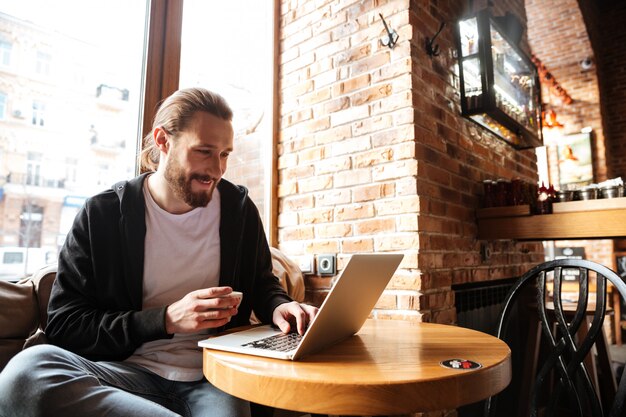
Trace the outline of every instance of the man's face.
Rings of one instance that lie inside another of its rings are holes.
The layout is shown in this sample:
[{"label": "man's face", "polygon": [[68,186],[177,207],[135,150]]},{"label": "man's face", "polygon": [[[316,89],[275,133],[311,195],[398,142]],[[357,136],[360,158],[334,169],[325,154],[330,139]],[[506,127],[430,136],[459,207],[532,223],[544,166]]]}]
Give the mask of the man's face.
[{"label": "man's face", "polygon": [[233,149],[233,130],[231,122],[219,118],[209,113],[203,112],[196,112],[192,117],[189,126],[170,142],[171,146],[167,158],[164,175],[175,196],[191,207],[205,207],[211,199],[213,191],[222,177],[226,169],[228,157]]}]

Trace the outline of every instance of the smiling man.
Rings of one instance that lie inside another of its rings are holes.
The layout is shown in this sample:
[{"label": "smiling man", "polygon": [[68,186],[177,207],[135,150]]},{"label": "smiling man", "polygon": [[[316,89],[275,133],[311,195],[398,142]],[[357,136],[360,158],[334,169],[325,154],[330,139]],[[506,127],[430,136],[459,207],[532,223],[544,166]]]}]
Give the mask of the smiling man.
[{"label": "smiling man", "polygon": [[[202,377],[202,354],[196,343],[217,330],[248,324],[252,310],[261,321],[272,322],[286,332],[297,330],[301,334],[318,309],[292,301],[272,273],[271,256],[257,209],[247,195],[247,190],[222,179],[233,144],[232,112],[222,97],[203,88],[179,90],[163,102],[155,117],[151,134],[144,139],[142,165],[148,172],[132,180],[118,183],[109,190],[90,198],[77,216],[60,255],[57,275],[50,299],[46,335],[53,344],[36,346],[16,355],[0,375],[0,416],[181,416],[206,417],[249,416],[249,403],[222,393]],[[235,299],[227,297],[234,289],[244,294],[242,304],[237,308]]]}]

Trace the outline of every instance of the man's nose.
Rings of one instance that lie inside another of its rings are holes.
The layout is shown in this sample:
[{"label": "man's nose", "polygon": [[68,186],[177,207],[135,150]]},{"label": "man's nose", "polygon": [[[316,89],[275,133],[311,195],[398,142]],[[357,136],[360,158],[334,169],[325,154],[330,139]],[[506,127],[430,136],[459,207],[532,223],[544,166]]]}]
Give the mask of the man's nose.
[{"label": "man's nose", "polygon": [[224,172],[221,161],[219,157],[215,157],[217,158],[211,158],[208,164],[207,170],[209,175],[216,178],[221,178],[221,177],[224,173]]}]

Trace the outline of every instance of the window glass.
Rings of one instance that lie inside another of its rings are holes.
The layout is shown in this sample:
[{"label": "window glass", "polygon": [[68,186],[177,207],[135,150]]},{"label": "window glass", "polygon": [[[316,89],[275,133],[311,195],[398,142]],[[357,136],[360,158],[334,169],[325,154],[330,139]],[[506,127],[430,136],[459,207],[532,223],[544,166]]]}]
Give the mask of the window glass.
[{"label": "window glass", "polygon": [[45,112],[46,107],[45,104],[39,101],[34,101],[32,105],[32,124],[35,125],[44,126]]},{"label": "window glass", "polygon": [[6,264],[11,264],[22,263],[23,261],[24,254],[21,252],[5,252],[3,255],[3,263]]},{"label": "window glass", "polygon": [[3,40],[0,39],[0,65],[7,66],[11,65],[11,59],[12,45],[10,42]]},{"label": "window glass", "polygon": [[0,119],[4,119],[5,118],[6,106],[6,101],[7,99],[6,94],[0,92]]},{"label": "window glass", "polygon": [[37,51],[36,58],[36,73],[40,75],[46,76],[50,76],[50,69],[52,61],[52,56],[48,53],[40,51]]},{"label": "window glass", "polygon": [[147,1],[107,0],[0,0],[0,156],[0,254],[28,254],[20,265],[0,265],[0,280],[16,280],[55,260],[75,216],[87,197],[102,191],[117,181],[135,176],[136,151],[139,134]]},{"label": "window glass", "polygon": [[234,110],[233,126],[235,131],[234,152],[230,155],[225,178],[230,181],[247,187],[251,198],[257,206],[267,229],[269,222],[269,180],[272,152],[273,42],[273,20],[274,0],[184,0],[181,54],[180,83],[181,88],[196,86],[206,88],[222,95]]}]

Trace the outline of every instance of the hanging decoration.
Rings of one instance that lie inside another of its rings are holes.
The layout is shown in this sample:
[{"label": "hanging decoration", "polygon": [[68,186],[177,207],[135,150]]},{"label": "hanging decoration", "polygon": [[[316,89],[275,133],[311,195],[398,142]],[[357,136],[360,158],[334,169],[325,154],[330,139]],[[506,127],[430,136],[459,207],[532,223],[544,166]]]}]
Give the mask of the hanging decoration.
[{"label": "hanging decoration", "polygon": [[549,89],[555,92],[557,97],[559,97],[563,103],[568,105],[573,103],[573,99],[567,92],[558,82],[553,75],[549,72],[545,66],[535,55],[531,55],[531,60],[535,65],[541,80],[541,83],[547,85]]},{"label": "hanging decoration", "polygon": [[532,62],[536,65],[542,84],[547,86],[548,94],[548,98],[547,109],[542,110],[542,123],[543,127],[551,129],[556,128],[563,128],[564,126],[557,118],[557,114],[552,104],[552,92],[561,100],[563,104],[569,105],[573,102],[572,98],[563,87],[561,87],[555,77],[548,71],[546,67],[536,56],[532,55],[531,58]]}]

